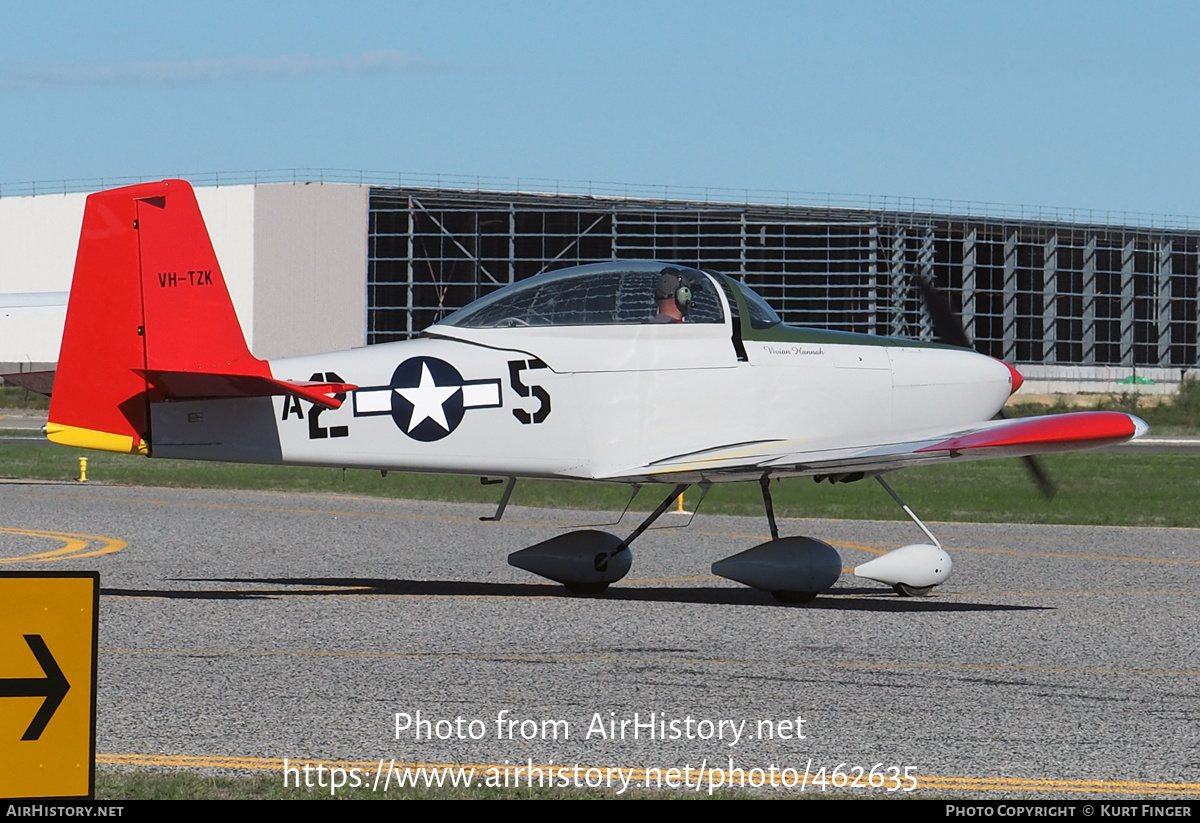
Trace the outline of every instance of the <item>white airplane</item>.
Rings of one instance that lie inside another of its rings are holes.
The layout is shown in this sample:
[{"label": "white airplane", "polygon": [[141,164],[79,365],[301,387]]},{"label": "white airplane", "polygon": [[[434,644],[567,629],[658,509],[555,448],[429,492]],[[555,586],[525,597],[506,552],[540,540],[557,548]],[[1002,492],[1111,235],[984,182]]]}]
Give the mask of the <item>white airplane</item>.
[{"label": "white airplane", "polygon": [[789,326],[751,289],[724,275],[659,262],[615,261],[548,272],[495,291],[430,327],[415,340],[264,362],[249,352],[192,189],[184,180],[168,180],[96,193],[87,202],[46,434],[54,443],[156,457],[498,476],[509,480],[493,520],[502,515],[516,478],[571,479],[629,484],[666,483],[674,488],[627,538],[595,530],[572,531],[511,555],[510,562],[580,592],[596,592],[625,576],[631,561],[630,545],[688,486],[741,481],[760,482],[772,540],[713,564],[713,573],[774,593],[783,602],[806,601],[837,582],[843,563],[834,547],[811,537],[779,537],[768,490],[771,478],[810,476],[839,483],[875,477],[928,536],[930,543],[905,546],[855,568],[856,575],[889,584],[901,595],[923,594],[949,576],[952,561],[926,527],[888,486],[882,474],[912,465],[1074,450],[1124,442],[1148,431],[1141,419],[1121,413],[1091,412],[1011,420],[995,418],[1022,379],[1015,368],[965,347]]}]

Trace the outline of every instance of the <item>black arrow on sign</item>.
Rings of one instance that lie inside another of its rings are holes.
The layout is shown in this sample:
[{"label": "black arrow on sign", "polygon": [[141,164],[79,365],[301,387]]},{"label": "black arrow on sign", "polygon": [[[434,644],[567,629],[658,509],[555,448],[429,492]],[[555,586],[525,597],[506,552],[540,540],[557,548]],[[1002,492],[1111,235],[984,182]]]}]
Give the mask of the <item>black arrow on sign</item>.
[{"label": "black arrow on sign", "polygon": [[39,739],[47,724],[71,687],[40,635],[28,634],[23,637],[46,676],[41,678],[18,678],[0,679],[0,697],[44,697],[45,700],[24,734],[21,740],[31,741]]}]

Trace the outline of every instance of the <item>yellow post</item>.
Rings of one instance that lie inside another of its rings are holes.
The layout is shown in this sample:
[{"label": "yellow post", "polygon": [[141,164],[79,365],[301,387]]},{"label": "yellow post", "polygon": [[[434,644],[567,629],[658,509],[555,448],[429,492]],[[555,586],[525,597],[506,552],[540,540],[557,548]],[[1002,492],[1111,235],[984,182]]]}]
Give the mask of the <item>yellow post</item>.
[{"label": "yellow post", "polygon": [[79,457],[79,475],[78,482],[87,482],[87,457]]},{"label": "yellow post", "polygon": [[677,513],[686,513],[684,507],[684,494],[681,492],[677,498]]}]

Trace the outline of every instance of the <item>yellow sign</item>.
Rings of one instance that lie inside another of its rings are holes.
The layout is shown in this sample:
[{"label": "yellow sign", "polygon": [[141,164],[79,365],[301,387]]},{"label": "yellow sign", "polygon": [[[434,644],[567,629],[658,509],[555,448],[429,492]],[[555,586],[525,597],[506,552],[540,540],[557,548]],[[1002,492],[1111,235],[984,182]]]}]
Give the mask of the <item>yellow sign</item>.
[{"label": "yellow sign", "polygon": [[0,798],[91,797],[94,791],[96,676],[99,574],[95,572],[34,573],[0,572]]}]

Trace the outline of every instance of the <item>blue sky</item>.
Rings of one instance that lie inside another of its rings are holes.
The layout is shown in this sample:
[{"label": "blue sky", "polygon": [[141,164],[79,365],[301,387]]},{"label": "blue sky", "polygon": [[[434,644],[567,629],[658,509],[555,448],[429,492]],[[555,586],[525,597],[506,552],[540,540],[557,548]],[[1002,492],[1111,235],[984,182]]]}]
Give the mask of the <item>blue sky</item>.
[{"label": "blue sky", "polygon": [[0,3],[0,183],[306,167],[905,196],[1198,216],[1200,115],[1200,4],[1177,2],[908,2],[609,2],[69,3]]}]

